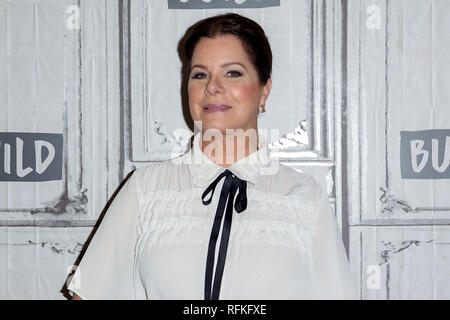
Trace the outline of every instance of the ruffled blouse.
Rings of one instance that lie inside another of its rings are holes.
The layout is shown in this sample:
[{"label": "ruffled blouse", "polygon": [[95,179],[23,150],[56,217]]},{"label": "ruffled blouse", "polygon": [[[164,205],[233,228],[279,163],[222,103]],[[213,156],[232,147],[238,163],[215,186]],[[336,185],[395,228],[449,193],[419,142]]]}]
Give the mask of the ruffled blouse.
[{"label": "ruffled blouse", "polygon": [[[200,133],[195,135],[192,147],[186,154],[175,160],[152,163],[135,171],[127,181],[112,202],[91,241],[67,289],[84,299],[204,299],[208,249],[224,179],[218,182],[209,204],[205,206],[202,196],[206,189],[226,170],[246,183],[247,208],[241,212],[233,212],[223,271],[220,281],[220,299],[357,299],[356,289],[339,229],[325,191],[311,176],[294,170],[270,158],[266,140],[260,134],[257,151],[225,168],[216,164],[201,151]],[[223,224],[215,247],[214,272],[216,269]]]}]

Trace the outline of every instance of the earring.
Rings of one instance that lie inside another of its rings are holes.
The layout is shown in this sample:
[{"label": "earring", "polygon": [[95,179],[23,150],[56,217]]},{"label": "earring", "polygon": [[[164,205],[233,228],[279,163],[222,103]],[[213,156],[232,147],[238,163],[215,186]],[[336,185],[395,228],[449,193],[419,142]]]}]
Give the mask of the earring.
[{"label": "earring", "polygon": [[260,106],[259,112],[261,113],[265,113],[266,112],[266,108],[264,104],[263,106]]}]

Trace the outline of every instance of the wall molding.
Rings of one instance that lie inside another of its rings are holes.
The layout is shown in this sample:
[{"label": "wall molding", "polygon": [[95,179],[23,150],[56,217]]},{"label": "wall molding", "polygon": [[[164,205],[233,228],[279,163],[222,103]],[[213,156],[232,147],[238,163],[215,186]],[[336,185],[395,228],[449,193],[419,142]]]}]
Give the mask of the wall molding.
[{"label": "wall molding", "polygon": [[[113,1],[104,0],[93,3],[87,0],[78,0],[76,4],[81,9],[81,15],[87,19],[81,20],[82,24],[80,29],[65,29],[64,39],[65,43],[65,93],[63,117],[64,125],[63,137],[64,141],[63,152],[63,190],[53,201],[37,207],[17,208],[0,208],[1,215],[0,226],[12,226],[68,227],[73,226],[91,227],[95,225],[104,205],[122,180],[120,156],[123,143],[118,144],[117,140],[121,134],[117,129],[120,125],[120,119],[119,54],[118,28],[119,4]],[[106,133],[98,142],[104,146],[105,155],[98,146],[96,151],[104,163],[105,174],[97,174],[96,190],[90,190],[89,181],[92,177],[86,168],[93,165],[91,160],[93,139],[91,133],[95,112],[94,107],[101,109],[105,108],[104,118],[99,118],[100,123],[95,125]],[[93,25],[87,17],[98,11],[102,13],[102,25]],[[94,65],[92,58],[93,54],[87,54],[87,50],[100,50],[101,56],[94,61],[100,65]],[[92,88],[101,90],[100,98],[92,101]],[[94,30],[100,38],[105,39],[100,43],[91,43]],[[91,202],[92,197],[96,198],[96,203]],[[94,71],[97,77],[92,77]]]}]

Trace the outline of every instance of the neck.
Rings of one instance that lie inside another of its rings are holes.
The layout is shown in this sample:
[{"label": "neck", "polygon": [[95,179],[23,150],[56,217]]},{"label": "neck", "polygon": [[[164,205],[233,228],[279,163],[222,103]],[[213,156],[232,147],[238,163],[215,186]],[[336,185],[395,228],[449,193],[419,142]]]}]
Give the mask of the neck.
[{"label": "neck", "polygon": [[226,134],[215,132],[217,134],[204,133],[203,131],[201,135],[200,147],[203,153],[214,162],[223,167],[227,168],[232,164],[258,150],[258,139],[257,130],[252,131],[254,134],[250,134],[241,130],[237,130],[232,133]]}]

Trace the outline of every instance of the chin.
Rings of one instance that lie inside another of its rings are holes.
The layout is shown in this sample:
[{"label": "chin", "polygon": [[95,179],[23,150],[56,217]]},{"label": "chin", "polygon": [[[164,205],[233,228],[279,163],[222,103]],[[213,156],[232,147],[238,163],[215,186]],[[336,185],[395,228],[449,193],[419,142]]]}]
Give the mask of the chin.
[{"label": "chin", "polygon": [[226,133],[226,129],[230,129],[230,127],[225,126],[222,124],[203,124],[202,130],[204,131],[209,130],[218,130],[225,134]]},{"label": "chin", "polygon": [[200,119],[196,121],[198,121],[200,122],[202,126],[202,130],[213,129],[211,128],[216,128],[220,130],[228,124],[223,122],[225,121],[206,119]]}]

